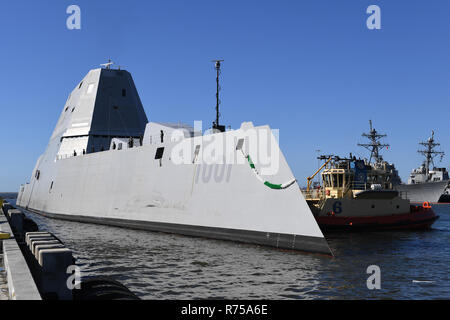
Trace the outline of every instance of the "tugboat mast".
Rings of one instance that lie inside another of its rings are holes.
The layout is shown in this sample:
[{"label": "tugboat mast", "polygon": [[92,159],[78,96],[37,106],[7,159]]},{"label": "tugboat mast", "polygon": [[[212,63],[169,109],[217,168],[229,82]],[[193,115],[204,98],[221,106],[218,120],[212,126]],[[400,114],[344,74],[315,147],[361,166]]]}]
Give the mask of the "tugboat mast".
[{"label": "tugboat mast", "polygon": [[213,123],[213,129],[216,129],[220,131],[220,132],[224,132],[225,130],[225,126],[221,125],[219,125],[219,119],[220,115],[219,108],[220,101],[219,96],[220,87],[219,82],[219,77],[221,72],[220,68],[221,66],[221,62],[225,61],[223,60],[213,60],[211,61],[215,63],[215,68],[217,72],[216,83],[216,119]]},{"label": "tugboat mast", "polygon": [[440,146],[440,143],[435,142],[434,137],[434,132],[432,129],[432,134],[430,138],[426,141],[419,142],[419,144],[424,146],[427,149],[423,150],[418,150],[418,153],[424,155],[426,158],[425,162],[425,166],[427,178],[429,177],[430,165],[432,163],[434,167],[434,158],[439,155],[440,155],[441,159],[441,161],[445,153],[441,151],[434,151],[435,147]]},{"label": "tugboat mast", "polygon": [[370,128],[370,132],[368,133],[363,133],[362,136],[368,138],[370,142],[371,143],[363,144],[358,143],[358,146],[360,146],[364,147],[370,151],[371,153],[369,161],[370,164],[373,157],[375,163],[380,163],[383,159],[381,155],[380,156],[380,152],[384,147],[388,148],[390,144],[381,144],[379,140],[382,138],[388,136],[385,134],[379,134],[372,126],[372,122],[373,121],[369,120]]}]

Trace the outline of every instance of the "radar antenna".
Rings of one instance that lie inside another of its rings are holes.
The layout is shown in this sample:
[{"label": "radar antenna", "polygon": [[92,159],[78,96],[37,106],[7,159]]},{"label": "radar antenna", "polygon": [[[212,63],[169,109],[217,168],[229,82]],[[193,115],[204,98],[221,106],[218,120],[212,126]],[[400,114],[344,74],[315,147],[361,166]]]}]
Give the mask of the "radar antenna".
[{"label": "radar antenna", "polygon": [[379,140],[382,138],[388,136],[385,134],[379,134],[372,126],[372,122],[373,121],[369,120],[370,128],[370,132],[368,133],[363,133],[362,136],[365,137],[369,139],[370,143],[364,144],[358,143],[357,145],[363,147],[367,149],[371,152],[369,160],[370,164],[373,157],[375,163],[379,163],[384,160],[380,154],[380,151],[384,148],[388,148],[390,144],[381,144]]},{"label": "radar antenna", "polygon": [[104,67],[106,69],[110,69],[111,65],[115,64],[113,63],[115,62],[111,61],[111,59],[108,59],[108,63],[100,64],[100,66]]},{"label": "radar antenna", "polygon": [[435,147],[440,146],[440,143],[435,142],[434,137],[434,132],[432,129],[432,133],[430,138],[426,141],[419,142],[419,144],[424,146],[426,150],[418,150],[418,153],[424,155],[426,159],[424,165],[425,163],[425,166],[427,177],[429,176],[430,166],[432,163],[434,168],[434,159],[436,156],[440,156],[440,161],[442,161],[443,156],[444,158],[445,153],[441,151],[435,151]]},{"label": "radar antenna", "polygon": [[220,114],[219,109],[219,105],[221,102],[219,98],[219,92],[221,88],[219,84],[219,78],[221,71],[221,62],[225,61],[223,60],[213,60],[211,61],[215,63],[215,68],[217,73],[216,82],[216,119],[213,123],[213,129],[216,129],[220,131],[220,132],[224,132],[225,130],[225,126],[219,124],[219,120]]}]

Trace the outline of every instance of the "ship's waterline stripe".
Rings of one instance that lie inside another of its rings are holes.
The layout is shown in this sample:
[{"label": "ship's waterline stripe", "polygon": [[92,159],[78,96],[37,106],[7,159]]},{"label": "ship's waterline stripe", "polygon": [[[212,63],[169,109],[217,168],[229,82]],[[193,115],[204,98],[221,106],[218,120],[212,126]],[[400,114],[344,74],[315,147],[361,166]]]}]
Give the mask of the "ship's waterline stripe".
[{"label": "ship's waterline stripe", "polygon": [[333,256],[333,255],[324,237],[309,236],[271,232],[224,228],[220,227],[212,227],[161,222],[134,220],[77,215],[49,213],[29,208],[27,210],[47,217],[72,221],[105,225],[160,232],[180,234],[182,235],[222,240],[246,243],[260,245],[282,249],[295,250],[305,252],[318,253]]},{"label": "ship's waterline stripe", "polygon": [[293,179],[283,184],[274,184],[268,181],[265,181],[260,175],[251,159],[250,155],[245,156],[247,159],[250,166],[250,167],[255,174],[256,176],[263,184],[272,189],[285,189],[289,187],[295,183],[297,179]]}]

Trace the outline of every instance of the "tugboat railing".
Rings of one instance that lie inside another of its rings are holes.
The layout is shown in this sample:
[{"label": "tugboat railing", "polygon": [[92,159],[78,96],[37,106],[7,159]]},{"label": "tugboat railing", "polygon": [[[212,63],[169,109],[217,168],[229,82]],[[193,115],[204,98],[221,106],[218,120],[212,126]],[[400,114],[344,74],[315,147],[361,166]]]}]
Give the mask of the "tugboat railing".
[{"label": "tugboat railing", "polygon": [[[358,183],[353,183],[344,185],[344,187],[334,187],[331,189],[339,190],[340,188],[343,192],[345,194],[350,190],[364,191],[367,190],[377,190],[382,189],[380,185],[368,183],[360,183],[356,182]],[[325,198],[330,195],[330,189],[319,187],[321,188],[309,189],[311,190],[301,189],[301,192],[304,197],[309,200],[320,199]],[[408,200],[409,199],[407,191],[398,191],[398,195],[400,198]]]}]

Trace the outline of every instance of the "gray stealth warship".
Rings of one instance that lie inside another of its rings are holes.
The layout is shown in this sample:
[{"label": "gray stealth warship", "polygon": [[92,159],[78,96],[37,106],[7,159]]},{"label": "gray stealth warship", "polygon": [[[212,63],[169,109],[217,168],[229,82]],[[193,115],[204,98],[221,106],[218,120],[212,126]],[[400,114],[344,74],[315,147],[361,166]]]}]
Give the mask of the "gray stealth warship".
[{"label": "gray stealth warship", "polygon": [[[107,66],[90,71],[71,93],[64,107],[45,151],[38,159],[29,182],[20,187],[17,202],[18,206],[40,214],[55,218],[226,240],[311,252],[331,254],[329,247],[308,206],[269,126],[255,126],[250,122],[244,122],[239,129],[202,135],[188,126],[148,122],[130,72]],[[257,160],[258,148],[252,148],[251,137],[264,133],[271,145],[271,162],[277,160],[277,171],[264,170],[266,163]],[[237,160],[211,163],[202,159],[202,154],[211,148],[221,150],[220,141],[232,144],[224,150],[223,158]]]}]

